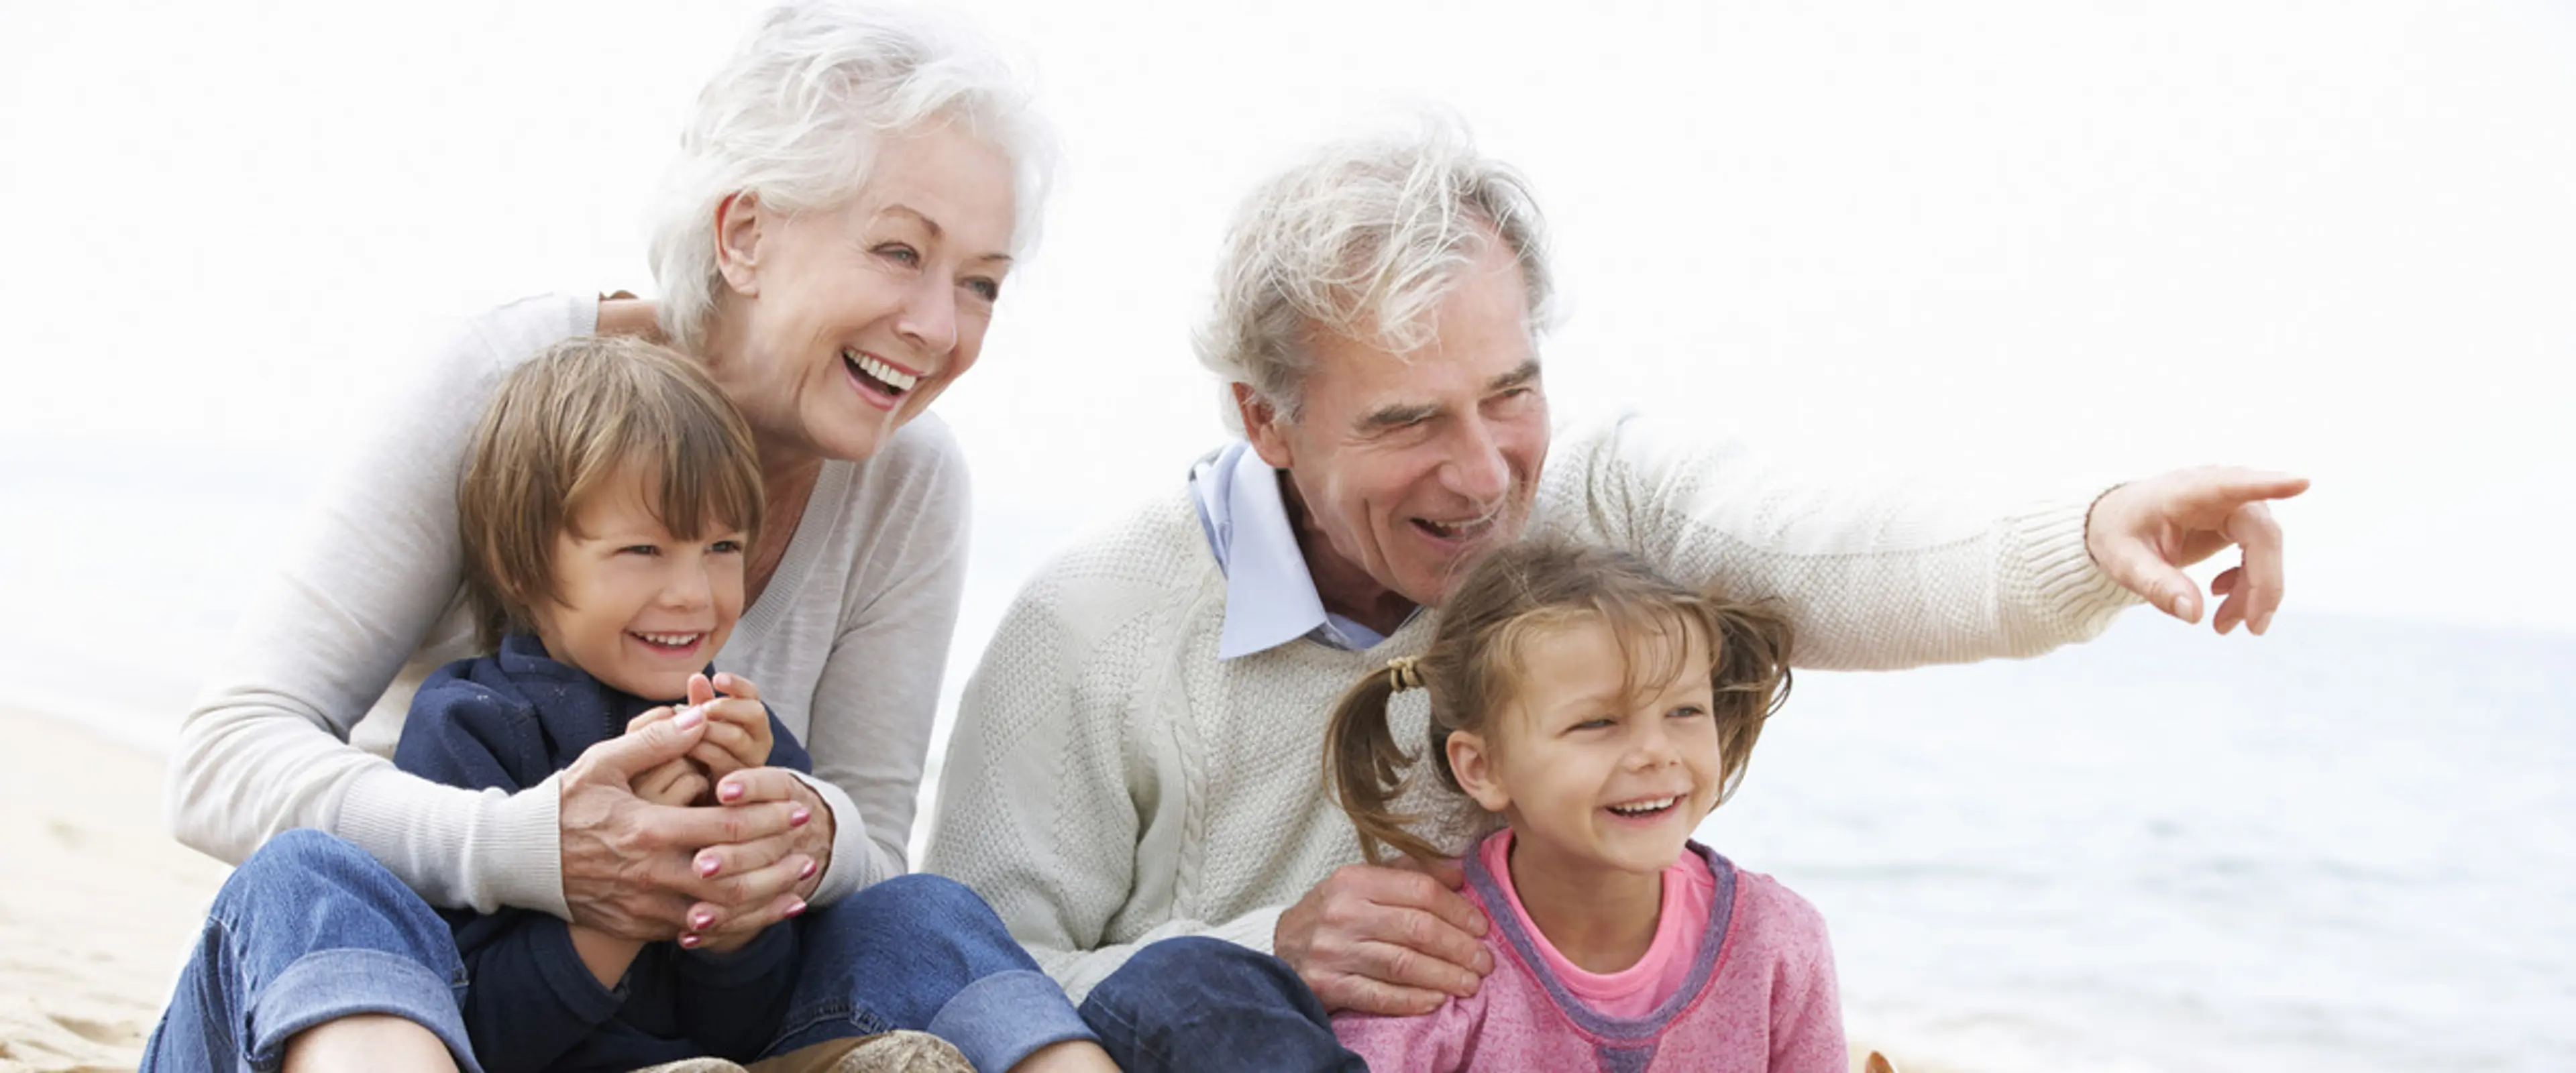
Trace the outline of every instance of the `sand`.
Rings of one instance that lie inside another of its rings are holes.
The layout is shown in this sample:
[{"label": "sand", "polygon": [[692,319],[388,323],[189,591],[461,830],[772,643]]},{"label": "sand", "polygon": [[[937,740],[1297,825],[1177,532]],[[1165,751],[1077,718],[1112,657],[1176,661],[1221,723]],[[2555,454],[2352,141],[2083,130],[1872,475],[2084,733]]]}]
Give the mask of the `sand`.
[{"label": "sand", "polygon": [[65,721],[0,711],[0,888],[0,1073],[132,1070],[196,936],[201,917],[229,869],[171,839],[161,817],[163,761],[155,755],[92,736]]},{"label": "sand", "polygon": [[[0,1073],[84,1073],[133,1070],[228,867],[173,841],[161,816],[163,758],[149,752],[96,737],[67,721],[0,712],[0,854],[0,1014]],[[1854,1069],[1868,1051],[1856,1042]]]}]

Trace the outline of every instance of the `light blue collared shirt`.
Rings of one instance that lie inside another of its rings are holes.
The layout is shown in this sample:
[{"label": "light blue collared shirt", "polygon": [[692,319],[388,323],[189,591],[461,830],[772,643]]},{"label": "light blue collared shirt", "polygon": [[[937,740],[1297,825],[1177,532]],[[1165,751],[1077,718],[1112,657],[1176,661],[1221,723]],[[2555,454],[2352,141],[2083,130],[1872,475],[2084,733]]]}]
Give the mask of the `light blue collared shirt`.
[{"label": "light blue collared shirt", "polygon": [[1343,651],[1362,651],[1384,641],[1378,632],[1325,609],[1297,543],[1280,487],[1279,471],[1265,463],[1247,442],[1237,441],[1200,460],[1191,471],[1192,488],[1213,556],[1227,577],[1227,601],[1218,654],[1222,660],[1258,653],[1303,637]]}]

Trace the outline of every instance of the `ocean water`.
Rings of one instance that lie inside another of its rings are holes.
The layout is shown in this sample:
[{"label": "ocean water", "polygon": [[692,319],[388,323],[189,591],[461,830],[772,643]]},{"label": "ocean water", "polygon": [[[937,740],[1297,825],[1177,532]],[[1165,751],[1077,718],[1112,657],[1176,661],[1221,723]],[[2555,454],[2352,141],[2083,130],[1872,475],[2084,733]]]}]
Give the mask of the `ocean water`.
[{"label": "ocean water", "polygon": [[[1880,674],[1806,674],[1760,743],[1743,790],[1704,825],[1700,836],[1743,866],[1775,875],[1821,907],[1834,935],[1849,1026],[1856,1036],[1918,1063],[1977,1070],[2555,1070],[2576,1067],[2576,636],[2470,630],[2304,613],[2293,603],[2268,639],[2219,638],[2135,611],[2101,640],[2036,660]],[[12,706],[61,715],[150,747],[167,747],[199,678],[219,655],[236,609],[260,582],[326,459],[286,449],[86,450],[0,438],[0,454],[20,462],[1,475],[0,662]],[[1006,504],[984,503],[950,692],[1019,582],[1062,537],[1063,524]]]}]

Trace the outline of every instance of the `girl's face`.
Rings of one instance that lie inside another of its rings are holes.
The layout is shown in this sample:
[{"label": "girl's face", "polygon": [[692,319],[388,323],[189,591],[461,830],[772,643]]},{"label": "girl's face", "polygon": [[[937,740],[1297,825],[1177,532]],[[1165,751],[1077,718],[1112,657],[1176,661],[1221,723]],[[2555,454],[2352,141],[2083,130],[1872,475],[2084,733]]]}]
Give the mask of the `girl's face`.
[{"label": "girl's face", "polygon": [[1460,785],[1486,809],[1503,814],[1515,830],[1518,853],[1536,853],[1556,867],[1605,869],[1643,875],[1657,874],[1677,861],[1694,828],[1713,809],[1721,788],[1722,758],[1713,712],[1712,658],[1707,639],[1695,628],[1632,636],[1624,654],[1617,633],[1597,615],[1529,635],[1521,644],[1517,687],[1505,709],[1491,714],[1485,734],[1454,733],[1446,746]]}]

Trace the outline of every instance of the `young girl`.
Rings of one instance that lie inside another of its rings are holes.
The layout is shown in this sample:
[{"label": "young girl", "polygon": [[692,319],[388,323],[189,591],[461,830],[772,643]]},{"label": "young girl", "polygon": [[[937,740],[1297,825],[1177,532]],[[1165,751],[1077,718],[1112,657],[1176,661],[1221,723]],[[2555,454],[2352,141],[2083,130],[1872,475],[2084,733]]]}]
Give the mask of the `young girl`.
[{"label": "young girl", "polygon": [[1449,600],[1428,650],[1358,682],[1340,703],[1327,739],[1327,773],[1372,862],[1390,847],[1426,863],[1447,857],[1394,808],[1411,761],[1388,724],[1391,695],[1418,687],[1429,691],[1428,754],[1441,783],[1505,824],[1465,853],[1466,892],[1494,924],[1486,937],[1496,966],[1477,993],[1419,1017],[1335,1016],[1336,1036],[1377,1070],[1780,1070],[1842,1073],[1847,1067],[1832,960],[1823,921],[1809,904],[1768,877],[1743,870],[1689,838],[1694,827],[1733,791],[1766,718],[1788,691],[1788,627],[1774,615],[1682,589],[1630,555],[1605,549],[1535,544],[1502,549],[1473,571]]}]

